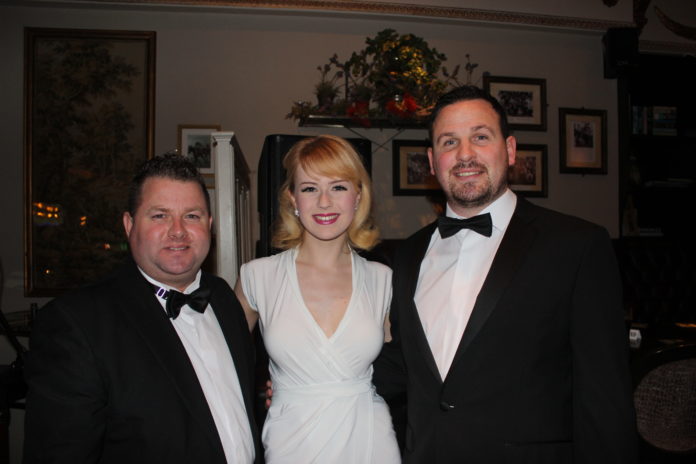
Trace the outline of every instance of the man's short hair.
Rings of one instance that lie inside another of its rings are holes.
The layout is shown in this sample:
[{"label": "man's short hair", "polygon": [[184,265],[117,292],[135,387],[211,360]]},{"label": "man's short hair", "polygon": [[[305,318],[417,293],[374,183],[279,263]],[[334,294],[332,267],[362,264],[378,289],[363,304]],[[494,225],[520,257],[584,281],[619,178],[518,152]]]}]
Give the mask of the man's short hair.
[{"label": "man's short hair", "polygon": [[144,184],[147,179],[156,177],[187,182],[185,181],[197,182],[200,187],[206,203],[208,214],[211,212],[210,201],[210,197],[203,178],[194,164],[185,157],[177,154],[170,153],[151,158],[140,166],[130,185],[128,200],[128,210],[131,216],[135,217],[138,208],[142,201],[142,189]]},{"label": "man's short hair", "polygon": [[456,88],[444,94],[439,98],[430,115],[428,121],[428,131],[432,146],[434,145],[433,134],[433,125],[439,114],[443,108],[461,101],[479,100],[483,100],[489,103],[498,114],[500,129],[503,137],[506,138],[510,135],[507,118],[505,110],[499,102],[487,92],[478,87],[470,85],[466,85]]}]

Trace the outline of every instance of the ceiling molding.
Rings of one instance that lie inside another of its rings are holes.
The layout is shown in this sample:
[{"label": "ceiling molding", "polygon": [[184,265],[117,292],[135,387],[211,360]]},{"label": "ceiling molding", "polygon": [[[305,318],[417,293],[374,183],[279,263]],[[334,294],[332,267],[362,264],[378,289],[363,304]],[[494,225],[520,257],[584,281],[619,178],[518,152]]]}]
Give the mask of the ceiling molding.
[{"label": "ceiling molding", "polygon": [[306,12],[328,12],[394,16],[492,23],[577,30],[598,31],[602,32],[614,27],[631,27],[635,25],[631,22],[548,15],[464,8],[435,6],[401,3],[388,3],[367,1],[311,0],[34,0],[29,2],[17,2],[45,5],[63,5],[120,6],[124,5],[150,7],[154,6],[167,7],[218,8],[299,11]]}]

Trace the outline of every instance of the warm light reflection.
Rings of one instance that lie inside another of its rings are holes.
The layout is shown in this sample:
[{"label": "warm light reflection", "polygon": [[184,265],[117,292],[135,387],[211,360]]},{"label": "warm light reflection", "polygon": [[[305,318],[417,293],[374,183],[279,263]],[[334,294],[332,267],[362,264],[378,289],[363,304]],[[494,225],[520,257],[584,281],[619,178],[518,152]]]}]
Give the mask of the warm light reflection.
[{"label": "warm light reflection", "polygon": [[48,204],[41,202],[34,202],[33,205],[34,224],[38,226],[51,225],[59,225],[63,223],[62,212],[60,205],[56,204]]}]

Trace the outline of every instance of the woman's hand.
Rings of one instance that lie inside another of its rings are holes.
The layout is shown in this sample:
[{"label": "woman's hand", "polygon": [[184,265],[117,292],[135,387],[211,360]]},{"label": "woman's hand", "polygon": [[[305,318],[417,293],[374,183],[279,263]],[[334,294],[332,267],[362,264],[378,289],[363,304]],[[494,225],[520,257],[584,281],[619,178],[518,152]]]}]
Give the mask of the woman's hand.
[{"label": "woman's hand", "polygon": [[266,394],[265,405],[267,411],[270,408],[273,394],[272,384],[272,380],[267,380],[266,385],[266,390],[265,392]]}]

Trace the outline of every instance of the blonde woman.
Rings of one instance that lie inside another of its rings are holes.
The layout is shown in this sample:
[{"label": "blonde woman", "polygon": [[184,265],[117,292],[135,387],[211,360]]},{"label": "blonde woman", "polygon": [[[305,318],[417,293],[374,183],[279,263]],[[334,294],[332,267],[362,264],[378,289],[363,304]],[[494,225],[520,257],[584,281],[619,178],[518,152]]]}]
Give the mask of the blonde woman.
[{"label": "blonde woman", "polygon": [[274,246],[286,251],[273,256],[255,260],[243,266],[235,291],[244,308],[251,331],[258,321],[270,359],[270,372],[273,385],[273,402],[268,412],[262,435],[267,463],[387,464],[400,462],[399,452],[387,405],[375,392],[372,383],[372,363],[379,353],[385,339],[389,340],[388,311],[391,298],[391,271],[386,266],[364,260],[354,249],[369,249],[376,243],[378,233],[372,222],[370,181],[358,155],[347,141],[334,136],[320,136],[299,141],[283,159],[288,178],[280,190],[279,222],[274,238]]}]

